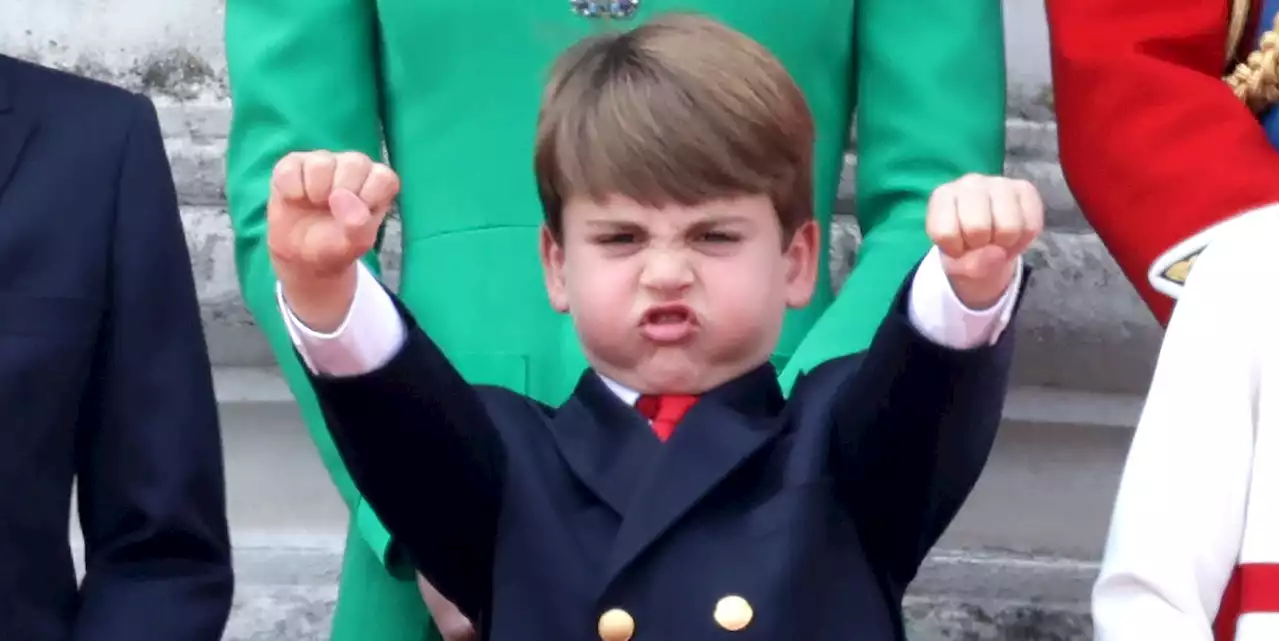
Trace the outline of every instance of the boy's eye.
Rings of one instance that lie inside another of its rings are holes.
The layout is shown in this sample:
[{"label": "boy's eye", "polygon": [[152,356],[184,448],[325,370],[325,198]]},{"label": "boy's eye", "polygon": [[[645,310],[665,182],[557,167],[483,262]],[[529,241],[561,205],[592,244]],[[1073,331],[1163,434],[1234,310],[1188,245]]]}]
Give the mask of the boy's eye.
[{"label": "boy's eye", "polygon": [[601,235],[596,238],[596,243],[600,244],[613,245],[629,244],[636,242],[636,234],[632,233],[621,232]]},{"label": "boy's eye", "polygon": [[717,231],[711,231],[702,233],[697,239],[702,242],[719,243],[729,243],[736,242],[740,239],[739,235],[727,232]]}]

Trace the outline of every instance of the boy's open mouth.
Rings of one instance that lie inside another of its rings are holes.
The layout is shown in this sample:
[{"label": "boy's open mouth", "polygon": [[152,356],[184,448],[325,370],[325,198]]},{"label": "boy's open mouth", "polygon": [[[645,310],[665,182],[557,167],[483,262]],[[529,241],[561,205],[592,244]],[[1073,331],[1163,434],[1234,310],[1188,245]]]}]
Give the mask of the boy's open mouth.
[{"label": "boy's open mouth", "polygon": [[696,329],[696,318],[693,312],[688,306],[680,304],[665,304],[651,307],[644,313],[641,323],[641,332],[649,341],[666,344],[681,342],[691,336]]}]

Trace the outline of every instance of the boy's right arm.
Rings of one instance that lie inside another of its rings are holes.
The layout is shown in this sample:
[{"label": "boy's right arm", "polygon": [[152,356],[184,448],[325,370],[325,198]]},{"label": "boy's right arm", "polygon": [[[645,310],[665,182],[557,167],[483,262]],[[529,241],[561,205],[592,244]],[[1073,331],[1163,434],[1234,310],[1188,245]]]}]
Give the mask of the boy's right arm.
[{"label": "boy's right arm", "polygon": [[1021,255],[1043,226],[1042,204],[1030,183],[995,177],[969,176],[934,190],[925,227],[936,244],[903,287],[859,366],[845,365],[831,413],[833,470],[841,498],[855,519],[867,554],[897,599],[901,597],[926,554],[963,504],[985,465],[1000,422],[1012,352],[1013,333],[1007,331],[1026,281]]},{"label": "boy's right arm", "polygon": [[[1264,252],[1270,252],[1277,224],[1267,229],[1235,230],[1212,243],[1197,260],[1171,318],[1145,404],[1126,461],[1115,504],[1101,570],[1091,597],[1097,641],[1212,641],[1222,597],[1240,553],[1255,441],[1254,436],[1260,354],[1274,353],[1275,297],[1266,288]],[[1277,217],[1280,213],[1272,207],[1270,213],[1246,215]]]},{"label": "boy's right arm", "polygon": [[[424,576],[474,621],[488,604],[494,539],[505,454],[495,427],[476,390],[466,382],[434,343],[417,327],[410,312],[380,285],[361,259],[374,247],[383,220],[399,192],[399,177],[388,167],[360,154],[319,151],[289,154],[277,163],[273,172],[267,210],[267,247],[278,281],[277,303],[306,366],[334,443],[358,488]],[[438,512],[452,515],[448,521],[429,518]]]},{"label": "boy's right arm", "polygon": [[[493,540],[500,501],[505,452],[493,423],[476,392],[364,265],[358,264],[356,291],[346,317],[333,332],[323,333],[310,328],[293,313],[281,288],[277,303],[300,357],[308,370],[337,449],[362,495],[378,514],[420,572],[474,621],[488,602]],[[430,517],[437,512],[456,515],[445,523]]]},{"label": "boy's right arm", "polygon": [[1023,272],[993,307],[980,310],[969,309],[950,291],[935,247],[917,267],[897,297],[860,364],[847,366],[836,389],[832,412],[832,468],[839,497],[855,519],[861,541],[873,565],[900,599],[928,552],[962,506],[983,470],[1000,422],[1014,337],[1008,327],[1027,279]]}]

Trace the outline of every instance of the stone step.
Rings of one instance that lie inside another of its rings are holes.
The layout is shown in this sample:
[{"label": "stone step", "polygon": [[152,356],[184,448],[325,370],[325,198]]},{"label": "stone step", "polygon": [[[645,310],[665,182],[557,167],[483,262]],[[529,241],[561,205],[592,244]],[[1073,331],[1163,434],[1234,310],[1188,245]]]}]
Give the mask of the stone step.
[{"label": "stone step", "polygon": [[[932,554],[905,603],[909,641],[1089,641],[1093,638],[1086,599],[1097,568],[1095,563],[1005,555],[942,552]],[[334,545],[320,544],[310,547],[240,547],[235,551],[239,585],[224,641],[327,641],[336,596],[341,549],[336,540]]]},{"label": "stone step", "polygon": [[[1112,497],[1142,400],[1133,396],[1020,388],[1012,391],[1001,435],[978,487],[914,584],[909,608],[915,641],[1025,639],[1084,640],[1088,637],[1087,598],[1106,528]],[[317,457],[280,376],[268,368],[215,368],[215,378],[225,437],[230,512],[240,585],[228,640],[322,639],[333,601],[347,514]]]}]

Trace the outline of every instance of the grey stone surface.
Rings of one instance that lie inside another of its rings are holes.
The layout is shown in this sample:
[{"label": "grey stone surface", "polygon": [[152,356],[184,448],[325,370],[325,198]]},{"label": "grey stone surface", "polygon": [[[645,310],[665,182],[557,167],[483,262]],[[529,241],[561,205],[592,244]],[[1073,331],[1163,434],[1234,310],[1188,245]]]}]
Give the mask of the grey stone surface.
[{"label": "grey stone surface", "polygon": [[[1039,581],[1050,575],[1079,586],[1078,593],[1062,599],[1029,598],[1023,593],[1010,598],[981,595],[965,589],[937,593],[925,588],[913,588],[905,607],[910,641],[1088,641],[1092,636],[1085,598],[1093,573],[1086,567],[1035,566]],[[321,571],[316,577],[292,576],[290,583],[266,584],[253,583],[239,590],[224,640],[229,641],[320,641],[327,638],[336,596],[333,574]],[[254,567],[322,565],[333,568],[340,560],[335,550],[246,550],[240,553],[243,565]],[[969,560],[968,572],[981,572],[985,584],[1015,585],[1023,569],[1010,569],[1013,559],[984,558]],[[941,576],[954,582],[952,555],[942,554],[930,559],[924,570],[925,575]]]},{"label": "grey stone surface", "polygon": [[[1091,564],[1013,556],[943,551],[930,556],[905,604],[910,641],[1085,641],[1092,638],[1086,598],[1097,568]],[[308,641],[326,639],[335,600],[340,551],[336,545],[289,548],[276,545],[264,547],[247,546],[237,550],[238,565],[249,570],[243,571],[225,641]],[[1046,593],[1045,584],[1058,586]]]},{"label": "grey stone surface", "polygon": [[912,599],[906,605],[907,634],[909,641],[1089,641],[1093,639],[1092,625],[1086,609],[1080,605],[940,599]]}]

